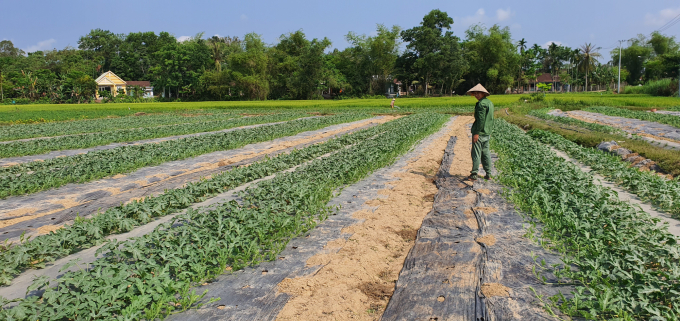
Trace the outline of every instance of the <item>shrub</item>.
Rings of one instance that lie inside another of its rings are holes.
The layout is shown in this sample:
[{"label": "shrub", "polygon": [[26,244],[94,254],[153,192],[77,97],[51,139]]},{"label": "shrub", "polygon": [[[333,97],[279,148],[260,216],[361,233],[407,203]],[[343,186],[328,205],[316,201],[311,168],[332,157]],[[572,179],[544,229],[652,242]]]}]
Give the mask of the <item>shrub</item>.
[{"label": "shrub", "polygon": [[668,79],[664,79],[653,81],[648,81],[645,85],[641,86],[629,86],[625,87],[623,94],[646,94],[654,96],[672,96],[677,95],[678,89],[678,81],[675,79],[666,78]]}]

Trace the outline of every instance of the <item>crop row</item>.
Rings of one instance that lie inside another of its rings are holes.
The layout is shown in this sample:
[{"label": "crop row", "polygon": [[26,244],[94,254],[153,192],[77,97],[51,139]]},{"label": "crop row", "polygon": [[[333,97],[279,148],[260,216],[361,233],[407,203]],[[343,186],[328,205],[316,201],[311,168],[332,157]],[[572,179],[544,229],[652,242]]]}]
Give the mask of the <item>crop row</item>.
[{"label": "crop row", "polygon": [[622,130],[610,126],[587,122],[576,119],[569,117],[562,117],[554,116],[547,113],[551,110],[550,109],[544,108],[530,111],[528,114],[529,115],[543,119],[561,123],[563,124],[576,126],[598,132],[613,134],[623,135],[625,134]]},{"label": "crop row", "polygon": [[598,173],[639,196],[643,201],[648,201],[675,216],[680,216],[680,182],[660,177],[652,172],[643,172],[626,162],[622,161],[620,157],[609,155],[597,149],[583,147],[556,134],[540,130],[532,130],[528,134],[539,141],[553,146],[589,166]]},{"label": "crop row", "polygon": [[170,161],[180,160],[217,151],[237,148],[248,144],[261,142],[341,123],[349,122],[369,117],[365,114],[346,113],[326,117],[299,119],[283,123],[191,137],[176,140],[164,141],[159,143],[124,146],[106,150],[93,151],[86,154],[56,158],[21,164],[0,169],[0,198],[36,192],[74,182],[81,183],[134,170],[142,167],[155,165]]},{"label": "crop row", "polygon": [[[177,309],[191,308],[200,296],[190,291],[192,285],[211,279],[227,270],[234,270],[266,260],[273,260],[292,238],[312,228],[334,210],[326,205],[338,187],[353,183],[366,176],[372,171],[390,164],[420,139],[436,131],[448,117],[435,114],[420,114],[397,120],[401,126],[358,143],[348,148],[299,168],[295,172],[282,174],[245,192],[243,205],[234,201],[222,204],[216,209],[201,213],[192,209],[144,236],[130,241],[108,243],[98,252],[107,254],[94,262],[91,268],[68,272],[58,279],[56,287],[47,288],[41,297],[34,296],[17,300],[18,305],[12,308],[0,310],[0,316],[13,320],[58,319],[76,318],[91,319],[150,320],[163,317]],[[50,280],[42,277],[30,288],[36,288]]]},{"label": "crop row", "polygon": [[574,285],[575,289],[569,296],[557,295],[545,301],[547,308],[556,307],[568,315],[593,320],[615,319],[620,320],[653,320],[677,319],[680,314],[680,249],[674,236],[670,234],[665,226],[657,226],[658,221],[631,204],[619,200],[617,194],[611,189],[594,184],[592,176],[556,155],[544,144],[532,138],[517,127],[499,119],[490,146],[500,155],[495,167],[499,170],[499,181],[509,187],[507,196],[520,208],[531,216],[533,222],[542,222],[541,237],[545,239],[544,245],[561,252],[563,264],[544,268],[538,267],[540,273],[552,273],[560,283]]},{"label": "crop row", "polygon": [[586,111],[612,116],[636,119],[660,123],[672,126],[680,129],[680,117],[672,115],[649,112],[638,111],[626,109],[609,107],[591,107],[583,110]]},{"label": "crop row", "polygon": [[88,133],[101,132],[107,132],[121,129],[125,129],[160,126],[187,123],[196,123],[223,120],[239,117],[238,114],[231,112],[218,112],[220,111],[207,114],[183,114],[175,113],[155,114],[139,116],[131,116],[108,118],[77,120],[62,122],[54,122],[31,124],[18,124],[1,127],[0,134],[0,141],[6,141],[38,137],[47,137]]},{"label": "crop row", "polygon": [[4,144],[0,144],[0,158],[41,154],[46,152],[59,150],[78,149],[104,145],[116,142],[130,142],[147,139],[214,131],[242,126],[290,120],[303,117],[309,115],[304,113],[293,113],[289,112],[269,115],[220,120],[199,123],[177,124],[164,126],[124,129],[107,132],[90,133],[24,141],[9,142]]},{"label": "crop row", "polygon": [[330,152],[335,151],[383,132],[403,126],[404,121],[392,122],[366,129],[330,140],[324,143],[314,145],[269,159],[220,173],[178,189],[166,190],[164,194],[108,209],[104,212],[87,219],[79,218],[74,223],[58,230],[14,245],[0,247],[0,284],[9,284],[15,275],[25,268],[43,268],[45,264],[75,252],[97,245],[109,235],[128,232],[135,227],[148,223],[155,218],[174,213],[191,205],[249,182],[295,166]]}]

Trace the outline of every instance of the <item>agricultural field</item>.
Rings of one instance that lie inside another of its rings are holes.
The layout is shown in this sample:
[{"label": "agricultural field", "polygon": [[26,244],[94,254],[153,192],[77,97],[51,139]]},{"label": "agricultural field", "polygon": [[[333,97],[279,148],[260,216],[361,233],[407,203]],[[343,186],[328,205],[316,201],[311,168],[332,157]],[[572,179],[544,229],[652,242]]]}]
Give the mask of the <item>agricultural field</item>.
[{"label": "agricultural field", "polygon": [[[453,97],[427,98],[413,98],[403,97],[396,100],[400,110],[391,111],[384,108],[390,105],[390,99],[361,99],[302,101],[286,100],[272,101],[192,102],[109,104],[91,104],[85,105],[71,104],[49,105],[0,105],[0,124],[14,124],[121,117],[142,113],[155,114],[174,112],[181,115],[220,114],[227,112],[236,114],[243,113],[261,113],[273,110],[278,111],[285,109],[301,109],[309,112],[358,111],[381,113],[418,111],[425,109],[438,112],[451,113],[471,112],[475,102],[474,98],[467,96],[457,96]],[[566,108],[574,108],[578,109],[589,106],[611,106],[633,108],[655,107],[660,109],[680,107],[678,100],[673,97],[654,97],[646,95],[622,95],[595,93],[568,93],[552,94],[545,95],[545,103]],[[500,95],[494,98],[496,107],[510,107],[521,101],[532,99],[529,95]],[[27,130],[25,135],[33,137],[37,134]],[[165,123],[172,123],[171,117],[166,118]],[[128,122],[127,126],[134,126],[134,122]],[[161,123],[161,119],[153,121]],[[6,133],[11,136],[16,134]],[[7,140],[1,136],[1,140]]]},{"label": "agricultural field", "polygon": [[0,288],[0,320],[222,320],[439,320],[452,319],[677,320],[680,316],[680,151],[674,148],[680,124],[677,99],[639,95],[550,94],[541,102],[524,102],[521,95],[490,96],[497,108],[491,143],[494,166],[490,180],[469,181],[473,97],[397,99],[398,108],[388,109],[389,100],[225,102],[29,106],[0,106]]}]

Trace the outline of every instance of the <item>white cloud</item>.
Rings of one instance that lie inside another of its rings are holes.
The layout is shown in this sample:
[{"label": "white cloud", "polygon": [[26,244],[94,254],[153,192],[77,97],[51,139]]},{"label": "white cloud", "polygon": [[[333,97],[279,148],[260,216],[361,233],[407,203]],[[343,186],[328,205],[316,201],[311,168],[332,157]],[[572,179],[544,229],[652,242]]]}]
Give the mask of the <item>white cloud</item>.
[{"label": "white cloud", "polygon": [[248,20],[248,16],[244,14],[240,14],[242,15],[240,17],[241,21],[246,21]]},{"label": "white cloud", "polygon": [[[474,15],[464,17],[460,19],[461,25],[470,25],[487,22],[499,22],[506,21],[516,14],[510,8],[504,9],[498,9],[495,16],[487,16],[484,8],[481,8],[476,11]],[[518,24],[514,24],[513,27],[519,29],[520,25]]]},{"label": "white cloud", "polygon": [[545,43],[541,46],[541,47],[545,49],[546,49],[553,43],[554,43],[559,46],[563,45],[563,43],[558,41],[549,41]]},{"label": "white cloud", "polygon": [[674,18],[678,15],[680,15],[680,7],[676,8],[668,8],[661,10],[656,14],[652,14],[648,13],[645,16],[645,24],[649,26],[657,27],[661,27]]},{"label": "white cloud", "polygon": [[30,46],[23,51],[28,52],[26,53],[38,51],[51,49],[52,45],[57,42],[56,41],[55,39],[51,39],[47,40],[41,41],[34,45]]},{"label": "white cloud", "polygon": [[476,11],[475,15],[462,18],[461,21],[463,25],[470,25],[482,22],[486,18],[485,13],[485,9],[481,8]]},{"label": "white cloud", "polygon": [[181,36],[176,38],[178,42],[183,42],[188,40],[191,39],[191,36]]},{"label": "white cloud", "polygon": [[501,9],[498,9],[496,12],[496,16],[498,20],[499,21],[503,21],[509,19],[514,13],[509,8],[505,10]]}]

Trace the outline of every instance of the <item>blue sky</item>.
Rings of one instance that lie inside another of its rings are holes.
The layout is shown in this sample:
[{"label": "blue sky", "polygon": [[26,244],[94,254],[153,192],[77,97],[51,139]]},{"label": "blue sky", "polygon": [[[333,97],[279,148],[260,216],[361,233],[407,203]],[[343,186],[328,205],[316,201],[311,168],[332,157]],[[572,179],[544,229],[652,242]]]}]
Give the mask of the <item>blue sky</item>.
[{"label": "blue sky", "polygon": [[[205,36],[220,35],[241,36],[250,32],[261,34],[266,42],[275,43],[280,35],[301,29],[311,38],[329,37],[335,48],[344,48],[348,45],[344,37],[350,30],[362,35],[374,33],[376,24],[397,25],[407,29],[418,24],[426,13],[435,8],[445,11],[454,19],[453,32],[462,38],[466,29],[471,25],[479,23],[489,26],[496,24],[509,27],[515,40],[524,38],[531,44],[545,45],[552,41],[574,47],[590,42],[603,48],[604,62],[609,59],[608,52],[617,45],[617,40],[631,38],[640,33],[649,34],[680,13],[680,0],[635,1],[631,0],[521,1],[375,1],[371,0],[317,1],[256,1],[203,1],[150,0],[86,1],[79,0],[65,1],[3,0],[0,24],[0,39],[9,39],[18,47],[28,52],[77,45],[78,38],[96,27],[118,33],[125,33],[141,31],[167,31],[179,38],[205,32]],[[680,38],[680,22],[664,32]]]}]

